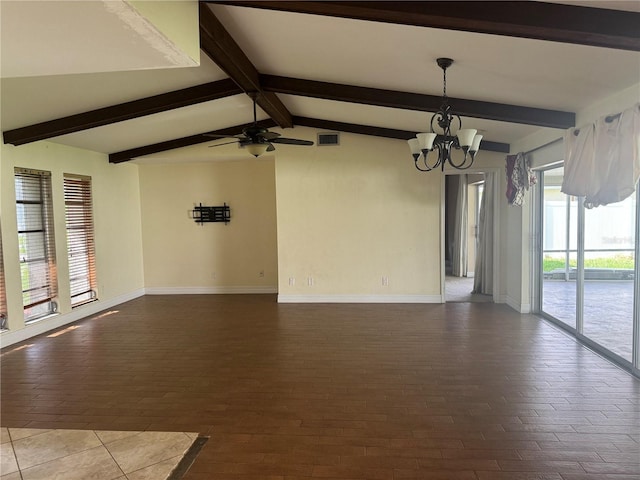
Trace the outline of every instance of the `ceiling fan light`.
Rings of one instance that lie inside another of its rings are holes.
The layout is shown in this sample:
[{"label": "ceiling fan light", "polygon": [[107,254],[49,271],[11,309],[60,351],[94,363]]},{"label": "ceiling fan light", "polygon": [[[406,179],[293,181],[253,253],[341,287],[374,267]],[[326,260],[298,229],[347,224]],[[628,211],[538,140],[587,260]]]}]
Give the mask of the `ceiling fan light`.
[{"label": "ceiling fan light", "polygon": [[477,152],[479,149],[480,143],[483,137],[484,136],[480,134],[476,134],[471,145],[470,150],[472,152]]},{"label": "ceiling fan light", "polygon": [[476,135],[477,131],[476,129],[460,129],[457,134],[459,145],[462,147],[469,147],[471,146]]},{"label": "ceiling fan light", "polygon": [[260,156],[261,154],[265,153],[270,144],[266,143],[251,143],[246,145],[246,147],[250,154],[251,154],[256,157]]},{"label": "ceiling fan light", "polygon": [[419,143],[421,150],[432,150],[434,141],[438,135],[436,133],[417,133],[417,139]]}]

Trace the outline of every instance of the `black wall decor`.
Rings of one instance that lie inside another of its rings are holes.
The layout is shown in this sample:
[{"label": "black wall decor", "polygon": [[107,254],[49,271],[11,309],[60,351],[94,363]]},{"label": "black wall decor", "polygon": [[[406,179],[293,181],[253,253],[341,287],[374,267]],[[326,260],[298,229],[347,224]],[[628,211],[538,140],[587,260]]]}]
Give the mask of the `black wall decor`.
[{"label": "black wall decor", "polygon": [[203,206],[201,203],[192,210],[192,215],[195,222],[200,224],[214,222],[223,222],[227,225],[230,221],[230,208],[225,202],[223,206]]}]

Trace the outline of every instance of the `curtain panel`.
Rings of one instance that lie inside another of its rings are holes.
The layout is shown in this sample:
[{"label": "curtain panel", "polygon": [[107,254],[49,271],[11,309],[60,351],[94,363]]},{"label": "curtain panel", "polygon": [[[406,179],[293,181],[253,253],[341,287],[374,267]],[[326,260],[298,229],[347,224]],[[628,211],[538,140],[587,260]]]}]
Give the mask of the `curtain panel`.
[{"label": "curtain panel", "polygon": [[496,174],[488,172],[485,176],[485,187],[482,195],[479,219],[479,236],[474,275],[474,285],[472,293],[477,294],[493,294],[493,246],[494,242],[493,233],[493,219],[495,214],[494,195],[494,190],[496,187]]},{"label": "curtain panel", "polygon": [[620,113],[601,117],[593,124],[578,128],[573,128],[566,131],[564,136],[565,154],[565,170],[561,191],[568,195],[585,197],[584,205],[587,209],[622,201],[633,193],[640,176],[640,103]]}]

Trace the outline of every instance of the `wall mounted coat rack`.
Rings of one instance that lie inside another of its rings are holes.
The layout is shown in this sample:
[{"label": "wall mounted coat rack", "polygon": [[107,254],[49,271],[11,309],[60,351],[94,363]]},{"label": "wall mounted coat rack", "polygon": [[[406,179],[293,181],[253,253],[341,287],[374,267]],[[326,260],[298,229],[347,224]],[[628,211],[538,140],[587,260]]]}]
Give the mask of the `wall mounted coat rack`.
[{"label": "wall mounted coat rack", "polygon": [[230,221],[230,208],[225,202],[223,206],[203,206],[201,203],[192,209],[192,217],[196,223],[203,224],[213,222],[223,222],[227,225]]}]

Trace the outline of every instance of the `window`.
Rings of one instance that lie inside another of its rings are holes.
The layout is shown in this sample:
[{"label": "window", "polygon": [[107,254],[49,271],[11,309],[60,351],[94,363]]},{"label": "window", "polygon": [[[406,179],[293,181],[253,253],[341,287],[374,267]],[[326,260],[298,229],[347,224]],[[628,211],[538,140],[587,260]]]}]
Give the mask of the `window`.
[{"label": "window", "polygon": [[4,273],[4,266],[3,257],[1,235],[0,231],[0,330],[4,330],[8,329],[7,320],[6,295]]},{"label": "window", "polygon": [[96,299],[96,282],[94,236],[92,206],[91,177],[65,175],[64,182],[65,211],[71,298],[71,306],[77,306]]},{"label": "window", "polygon": [[58,309],[55,300],[57,293],[57,284],[51,192],[51,176],[50,172],[16,168],[15,173],[16,204],[17,216],[20,266],[25,321],[31,321],[53,313]]}]

